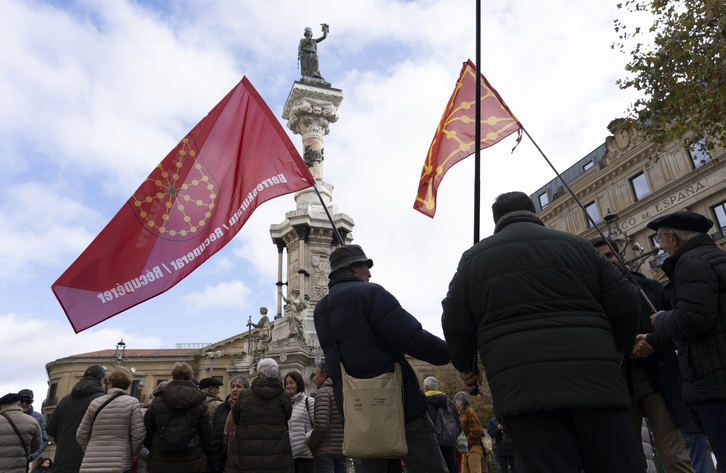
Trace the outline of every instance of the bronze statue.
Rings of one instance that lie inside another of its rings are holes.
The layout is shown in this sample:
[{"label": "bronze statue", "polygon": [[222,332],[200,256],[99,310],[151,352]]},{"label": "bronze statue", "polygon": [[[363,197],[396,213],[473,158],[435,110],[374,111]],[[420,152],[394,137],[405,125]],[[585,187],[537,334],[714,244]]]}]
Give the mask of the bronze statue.
[{"label": "bronze statue", "polygon": [[298,51],[298,55],[302,76],[302,81],[329,87],[331,85],[326,82],[320,74],[317,51],[317,43],[322,41],[327,37],[329,30],[328,24],[322,23],[323,36],[314,40],[312,36],[312,29],[309,27],[305,27],[304,38],[300,40]]}]

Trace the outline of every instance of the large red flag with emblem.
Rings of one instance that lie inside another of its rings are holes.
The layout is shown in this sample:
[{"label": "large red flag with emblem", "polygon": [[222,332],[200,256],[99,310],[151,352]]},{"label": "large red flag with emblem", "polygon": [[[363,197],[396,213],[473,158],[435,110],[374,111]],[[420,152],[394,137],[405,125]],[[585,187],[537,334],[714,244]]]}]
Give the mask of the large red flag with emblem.
[{"label": "large red flag with emblem", "polygon": [[[436,210],[437,190],[445,174],[451,166],[474,153],[475,133],[476,67],[469,59],[463,66],[454,91],[448,103],[437,129],[427,155],[422,172],[416,197],[413,208],[433,219]],[[514,132],[518,132],[517,144],[521,141],[521,126],[497,92],[482,74],[480,78],[481,96],[481,135],[480,150],[489,147],[497,143]]]},{"label": "large red flag with emblem", "polygon": [[51,287],[75,331],[79,332],[170,289],[228,243],[241,228],[258,205],[272,198],[309,187],[315,182],[304,162],[277,120],[246,77],[177,145],[151,173],[111,221],[89,246]]}]

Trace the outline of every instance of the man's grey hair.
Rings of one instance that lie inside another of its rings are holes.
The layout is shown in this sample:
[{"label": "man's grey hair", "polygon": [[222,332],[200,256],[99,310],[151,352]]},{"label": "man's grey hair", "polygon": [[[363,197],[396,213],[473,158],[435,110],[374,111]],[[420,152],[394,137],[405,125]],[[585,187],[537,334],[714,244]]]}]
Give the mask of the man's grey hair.
[{"label": "man's grey hair", "polygon": [[702,235],[702,233],[698,232],[685,230],[681,229],[675,229],[661,226],[659,229],[659,233],[663,233],[672,232],[683,242],[687,241],[697,236]]},{"label": "man's grey hair", "polygon": [[240,381],[244,388],[244,389],[248,389],[250,388],[250,384],[248,380],[245,376],[241,375],[239,375],[230,379],[230,386],[235,381]]},{"label": "man's grey hair", "polygon": [[426,378],[425,378],[423,382],[424,387],[429,389],[430,390],[434,391],[438,390],[438,380],[434,377],[430,376]]},{"label": "man's grey hair", "polygon": [[454,401],[456,405],[459,410],[463,410],[465,406],[470,406],[471,404],[468,393],[461,391],[456,393],[454,397]]},{"label": "man's grey hair", "polygon": [[321,361],[317,364],[317,368],[318,368],[321,374],[325,374],[327,378],[328,376],[327,367],[326,363]]},{"label": "man's grey hair", "polygon": [[259,361],[257,368],[258,375],[262,377],[273,378],[278,377],[279,371],[279,367],[277,363],[271,358],[264,358]]}]

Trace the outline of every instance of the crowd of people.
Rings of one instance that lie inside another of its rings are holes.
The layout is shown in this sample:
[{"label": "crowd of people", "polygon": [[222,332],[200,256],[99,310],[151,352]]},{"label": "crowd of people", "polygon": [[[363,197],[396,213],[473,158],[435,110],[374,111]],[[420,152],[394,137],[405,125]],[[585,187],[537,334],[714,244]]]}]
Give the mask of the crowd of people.
[{"label": "crowd of people", "polygon": [[[91,366],[69,394],[60,401],[45,429],[42,416],[32,410],[32,392],[26,390],[0,398],[0,472],[24,472],[36,458],[39,472],[147,472],[154,473],[230,472],[339,473],[349,470],[348,456],[356,472],[476,473],[494,471],[494,457],[501,472],[534,473],[644,473],[649,464],[643,444],[653,441],[666,472],[708,472],[709,442],[716,460],[726,464],[726,255],[707,234],[714,222],[693,212],[675,212],[648,222],[668,257],[662,268],[671,282],[666,286],[624,268],[616,243],[603,238],[589,240],[544,226],[527,194],[513,192],[499,195],[492,208],[496,231],[463,254],[443,304],[442,323],[445,341],[428,332],[385,288],[370,281],[373,262],[358,245],[341,246],[330,254],[329,293],[316,304],[313,318],[325,361],[317,366],[310,380],[318,389],[315,397],[307,396],[304,376],[294,371],[281,375],[278,364],[271,358],[260,359],[252,382],[240,375],[231,379],[227,399],[218,398],[220,382],[209,377],[195,384],[191,366],[177,362],[170,382],[160,384],[144,406],[127,393],[133,376],[121,366],[107,374],[102,366]],[[449,399],[433,376],[425,379],[422,388],[405,355],[436,365],[453,364],[460,374],[464,389]],[[471,404],[471,397],[481,394],[482,359],[496,412],[485,430]],[[40,457],[51,436],[57,445],[54,461]],[[383,456],[378,449],[390,440],[397,453]]]}]

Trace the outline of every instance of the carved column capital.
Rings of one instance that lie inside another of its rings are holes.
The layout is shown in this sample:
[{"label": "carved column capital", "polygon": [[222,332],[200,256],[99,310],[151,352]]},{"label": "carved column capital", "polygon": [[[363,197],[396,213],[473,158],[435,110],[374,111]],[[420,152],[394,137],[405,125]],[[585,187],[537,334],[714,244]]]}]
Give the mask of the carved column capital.
[{"label": "carved column capital", "polygon": [[302,135],[303,141],[309,138],[316,138],[322,141],[324,136],[329,134],[329,124],[338,121],[337,106],[331,102],[326,100],[321,100],[308,97],[299,97],[292,105],[290,112],[290,116],[287,126],[293,133]]},{"label": "carved column capital", "polygon": [[298,235],[299,239],[300,240],[306,242],[308,241],[308,237],[310,233],[310,227],[306,225],[299,225],[294,227]]}]

